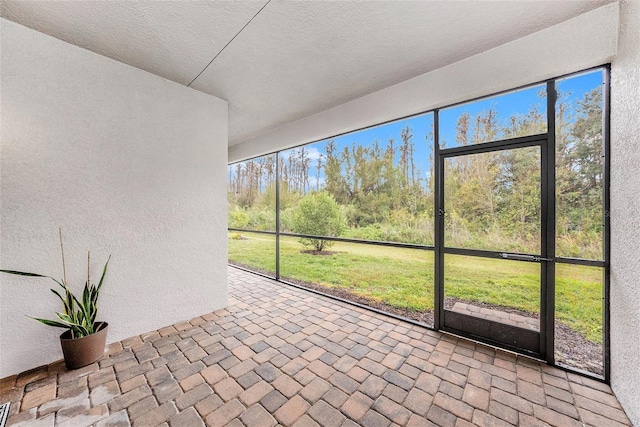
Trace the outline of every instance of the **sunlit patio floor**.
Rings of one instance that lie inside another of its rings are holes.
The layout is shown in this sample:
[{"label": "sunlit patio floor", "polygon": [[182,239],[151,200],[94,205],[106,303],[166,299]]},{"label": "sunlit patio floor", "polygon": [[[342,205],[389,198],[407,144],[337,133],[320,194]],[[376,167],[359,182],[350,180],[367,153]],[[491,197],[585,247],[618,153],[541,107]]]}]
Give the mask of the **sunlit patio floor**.
[{"label": "sunlit patio floor", "polygon": [[79,370],[66,371],[60,362],[1,380],[1,403],[12,402],[7,425],[50,426],[223,426],[320,426],[396,426],[492,426],[509,425],[532,426],[612,426],[631,425],[609,386],[522,357],[420,327],[229,267],[229,308],[110,345],[107,353],[99,362]]}]

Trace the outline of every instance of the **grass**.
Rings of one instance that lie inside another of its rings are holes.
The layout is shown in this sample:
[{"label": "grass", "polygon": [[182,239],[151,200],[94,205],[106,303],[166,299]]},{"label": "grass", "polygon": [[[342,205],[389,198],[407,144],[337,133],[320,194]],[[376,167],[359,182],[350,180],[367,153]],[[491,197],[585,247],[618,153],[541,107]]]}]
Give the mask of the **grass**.
[{"label": "grass", "polygon": [[[337,242],[330,250],[336,253],[329,255],[315,255],[300,253],[305,248],[294,238],[280,237],[280,265],[282,277],[319,284],[330,287],[346,289],[355,294],[381,301],[396,307],[416,311],[433,310],[434,298],[434,256],[432,251]],[[540,286],[540,270],[538,264],[452,255],[446,254],[445,259],[445,296],[509,307],[533,313],[539,313]],[[591,341],[602,343],[602,270],[598,268],[558,264],[556,268],[556,318]],[[273,236],[250,233],[242,233],[244,240],[229,239],[229,260],[275,274],[275,240]]]}]

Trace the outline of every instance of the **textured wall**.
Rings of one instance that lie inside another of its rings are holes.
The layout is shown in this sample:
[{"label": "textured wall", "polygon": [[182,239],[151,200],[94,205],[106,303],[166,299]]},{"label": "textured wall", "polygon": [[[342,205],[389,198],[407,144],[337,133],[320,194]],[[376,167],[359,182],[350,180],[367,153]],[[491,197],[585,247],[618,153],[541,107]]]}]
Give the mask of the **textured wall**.
[{"label": "textured wall", "polygon": [[[100,319],[110,322],[109,341],[116,341],[223,307],[227,302],[226,263],[226,205],[227,103],[217,99],[1,19],[1,98],[0,195],[0,267],[22,269],[62,277],[56,231],[60,225],[65,232],[68,281],[81,288],[86,272],[86,249],[92,250],[92,269],[96,274],[110,253],[113,257],[101,300]],[[24,316],[51,317],[58,306],[46,280],[38,282],[5,275],[0,276],[0,378],[61,358],[57,337],[62,330],[48,328]]]},{"label": "textured wall", "polygon": [[640,426],[640,173],[640,84],[640,2],[631,0],[621,3],[621,17],[619,53],[612,63],[611,90],[611,279],[611,381],[613,389],[634,425]]},{"label": "textured wall", "polygon": [[347,103],[283,126],[271,132],[229,147],[229,161],[236,161],[286,148],[416,113],[531,83],[609,62],[615,54],[618,30],[618,3],[594,10],[562,23],[447,66],[403,82]]}]

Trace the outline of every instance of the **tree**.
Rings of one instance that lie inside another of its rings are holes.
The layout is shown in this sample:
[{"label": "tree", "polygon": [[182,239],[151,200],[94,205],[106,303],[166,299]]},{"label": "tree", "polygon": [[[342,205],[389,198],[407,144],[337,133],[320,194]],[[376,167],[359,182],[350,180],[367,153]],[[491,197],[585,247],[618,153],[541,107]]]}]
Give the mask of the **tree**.
[{"label": "tree", "polygon": [[558,253],[565,256],[601,259],[603,251],[603,185],[602,92],[601,86],[586,93],[572,104],[567,101],[561,103],[556,120],[558,132],[556,134],[557,146],[556,159],[557,205],[556,209]]},{"label": "tree", "polygon": [[[346,222],[338,204],[330,194],[324,191],[318,192],[311,192],[301,199],[294,211],[292,217],[292,223],[294,232],[301,234],[320,236],[332,236],[336,237],[342,234],[346,226]],[[321,251],[325,248],[331,247],[334,242],[323,239],[300,238],[300,242],[306,246],[312,246],[317,251]]]}]

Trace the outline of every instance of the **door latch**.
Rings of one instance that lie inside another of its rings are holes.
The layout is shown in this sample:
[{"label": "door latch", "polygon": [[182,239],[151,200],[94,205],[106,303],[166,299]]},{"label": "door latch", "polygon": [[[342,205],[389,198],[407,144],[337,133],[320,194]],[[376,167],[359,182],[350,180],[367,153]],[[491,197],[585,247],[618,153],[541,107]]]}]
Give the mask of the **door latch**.
[{"label": "door latch", "polygon": [[537,262],[545,261],[546,262],[553,262],[554,260],[550,258],[545,258],[538,256],[521,254],[499,253],[499,256],[503,259],[509,259],[522,261]]}]

